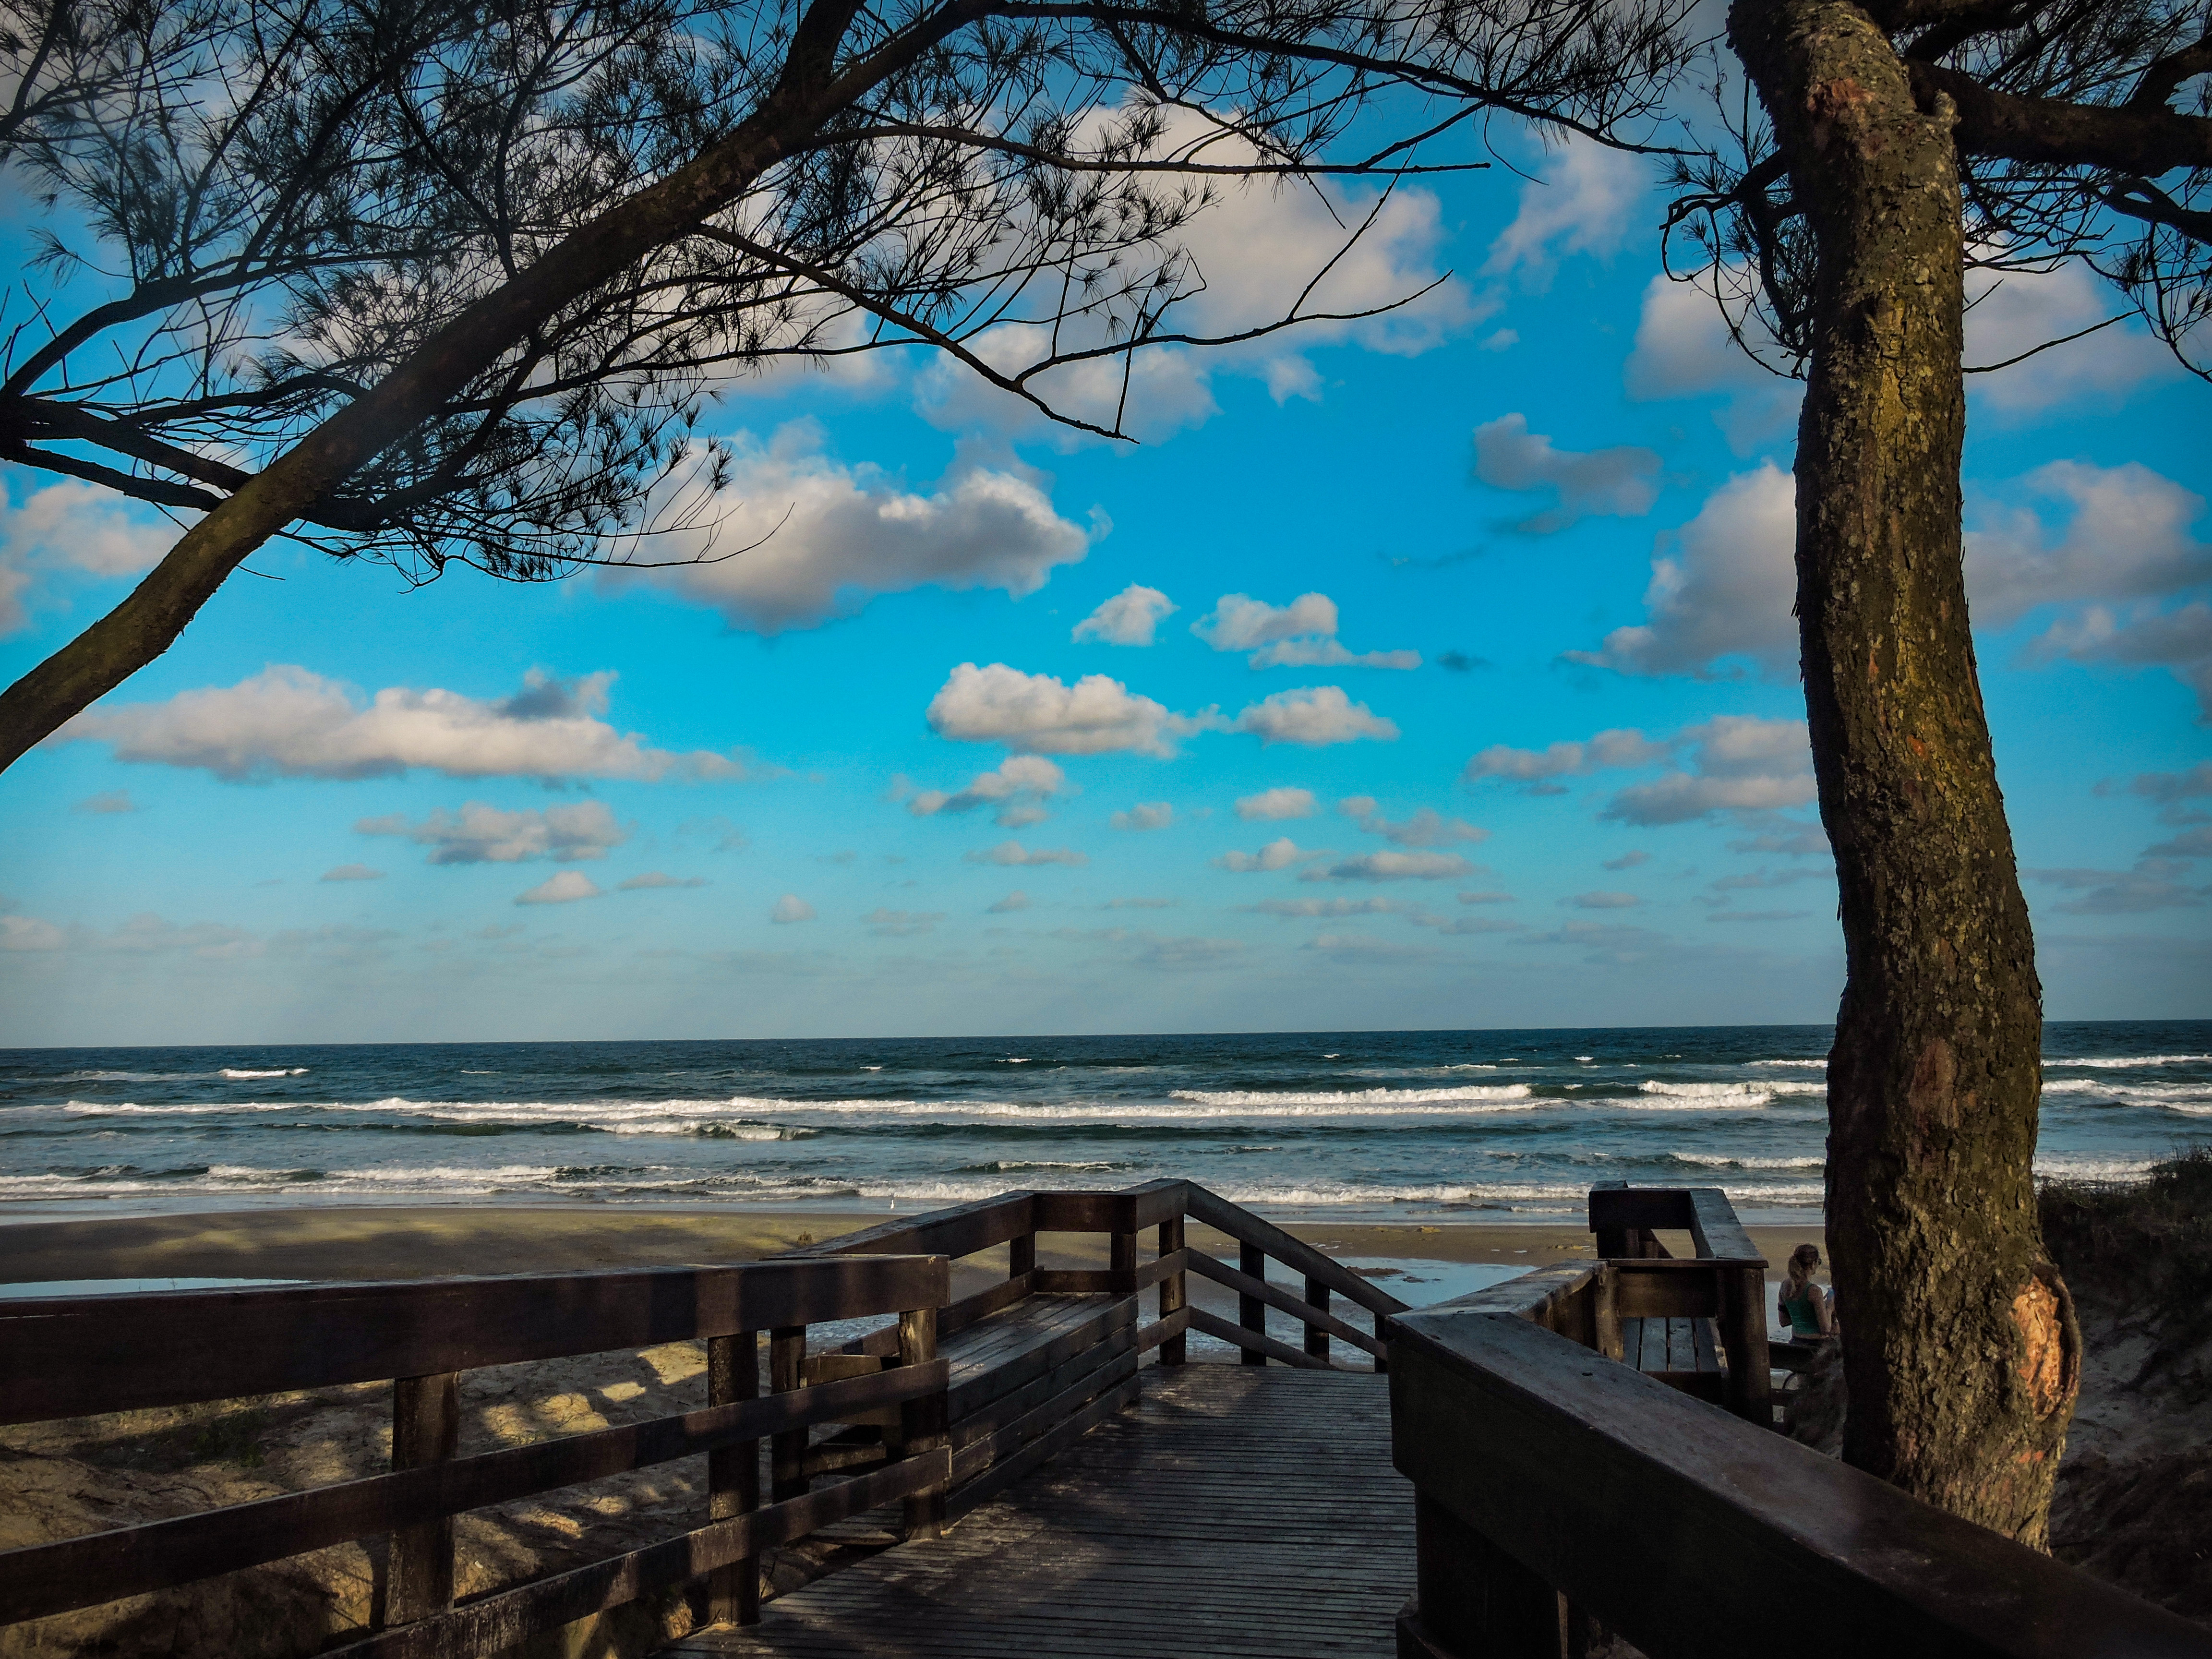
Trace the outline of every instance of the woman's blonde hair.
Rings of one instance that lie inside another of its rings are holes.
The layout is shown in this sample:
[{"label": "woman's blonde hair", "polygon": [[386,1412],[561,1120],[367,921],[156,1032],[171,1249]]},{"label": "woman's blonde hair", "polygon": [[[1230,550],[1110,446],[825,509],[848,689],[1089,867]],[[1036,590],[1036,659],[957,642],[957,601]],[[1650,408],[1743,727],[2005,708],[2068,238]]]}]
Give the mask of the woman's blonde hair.
[{"label": "woman's blonde hair", "polygon": [[1794,1300],[1802,1296],[1811,1280],[1812,1273],[1820,1266],[1821,1257],[1819,1247],[1810,1243],[1800,1244],[1792,1253],[1787,1267],[1785,1279],[1785,1299]]}]

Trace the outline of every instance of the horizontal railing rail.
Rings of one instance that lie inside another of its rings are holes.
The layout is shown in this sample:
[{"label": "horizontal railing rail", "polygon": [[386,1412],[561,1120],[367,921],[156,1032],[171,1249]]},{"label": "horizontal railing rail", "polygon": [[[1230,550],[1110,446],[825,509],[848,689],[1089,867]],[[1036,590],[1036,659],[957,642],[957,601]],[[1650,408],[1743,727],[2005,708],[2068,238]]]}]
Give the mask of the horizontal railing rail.
[{"label": "horizontal railing rail", "polygon": [[2206,1659],[2212,1642],[2198,1626],[1776,1434],[1756,1429],[1627,1366],[1608,1364],[1559,1325],[1576,1323],[1601,1273],[1586,1267],[1558,1270],[1393,1321],[1390,1349],[1394,1463],[1416,1486],[1417,1598],[1400,1620],[1401,1659],[1559,1659],[1587,1651],[1597,1620],[1655,1659],[1765,1659],[1780,1644],[1796,1659]]},{"label": "horizontal railing rail", "polygon": [[[745,1618],[757,1595],[758,1550],[898,1498],[910,1535],[939,1525],[951,1462],[940,1430],[949,1367],[934,1354],[936,1310],[949,1299],[945,1257],[879,1255],[696,1268],[27,1300],[0,1310],[0,1422],[27,1423],[391,1380],[394,1385],[391,1473],[0,1553],[0,1621],[15,1623],[146,1593],[357,1540],[388,1537],[381,1630],[338,1651],[351,1656],[483,1656],[654,1590],[706,1576],[717,1616]],[[703,1453],[708,1456],[709,1525],[664,1542],[454,1607],[453,1517],[461,1513]],[[703,1340],[710,1387],[707,1409],[459,1457],[460,1373],[482,1366],[646,1347]],[[759,1395],[760,1335],[884,1313],[898,1315],[893,1367],[809,1390]],[[835,1488],[759,1507],[759,1443],[858,1418],[888,1424],[885,1467]]]}]

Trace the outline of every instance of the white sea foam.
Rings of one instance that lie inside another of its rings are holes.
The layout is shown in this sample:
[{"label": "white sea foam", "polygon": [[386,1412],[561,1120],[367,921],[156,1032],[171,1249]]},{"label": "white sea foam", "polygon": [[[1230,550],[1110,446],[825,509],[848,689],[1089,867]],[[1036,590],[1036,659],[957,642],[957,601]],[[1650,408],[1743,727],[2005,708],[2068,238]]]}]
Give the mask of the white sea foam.
[{"label": "white sea foam", "polygon": [[302,1067],[262,1069],[223,1067],[219,1075],[230,1079],[258,1079],[307,1074],[309,1068]]},{"label": "white sea foam", "polygon": [[2212,1053],[2106,1057],[2051,1059],[2045,1061],[2046,1066],[2053,1067],[2084,1067],[2105,1069],[2212,1062]]},{"label": "white sea foam", "polygon": [[1526,1084],[1472,1085],[1432,1089],[1371,1089],[1354,1091],[1172,1091],[1171,1098],[1210,1106],[1268,1109],[1310,1106],[1389,1107],[1456,1103],[1526,1101],[1534,1092]]},{"label": "white sea foam", "polygon": [[1745,1063],[1750,1066],[1826,1070],[1828,1063],[1825,1059],[1785,1059],[1777,1058],[1755,1060]]}]

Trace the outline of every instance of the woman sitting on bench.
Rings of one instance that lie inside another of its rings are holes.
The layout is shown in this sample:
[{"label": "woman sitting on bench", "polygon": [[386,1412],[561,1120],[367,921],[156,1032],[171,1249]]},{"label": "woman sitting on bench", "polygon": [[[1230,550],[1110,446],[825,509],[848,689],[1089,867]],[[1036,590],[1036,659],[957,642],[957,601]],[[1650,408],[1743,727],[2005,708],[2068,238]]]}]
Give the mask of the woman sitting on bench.
[{"label": "woman sitting on bench", "polygon": [[1809,1341],[1837,1335],[1832,1295],[1812,1281],[1812,1275],[1822,1261],[1819,1247],[1808,1242],[1793,1250],[1777,1304],[1781,1317],[1789,1323],[1792,1341]]}]

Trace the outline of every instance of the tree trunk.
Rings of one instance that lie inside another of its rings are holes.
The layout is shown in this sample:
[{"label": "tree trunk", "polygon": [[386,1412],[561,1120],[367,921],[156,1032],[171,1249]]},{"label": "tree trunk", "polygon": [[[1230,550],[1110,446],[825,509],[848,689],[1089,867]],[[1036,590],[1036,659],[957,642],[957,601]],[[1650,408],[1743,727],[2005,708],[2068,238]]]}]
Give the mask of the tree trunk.
[{"label": "tree trunk", "polygon": [[1978,688],[1963,583],[1960,471],[1964,431],[1962,227],[1951,105],[1917,108],[1904,64],[1867,13],[1844,0],[1735,0],[1730,37],[1760,92],[1817,242],[1816,335],[1796,457],[1798,604],[1809,721],[1822,817],[1835,848],[1848,969],[1829,1072],[1828,1225],[1849,1395],[1844,1457],[1930,1503],[2043,1548],[2053,1480],[2078,1388],[2080,1340],[2067,1290],[2043,1249],[2031,1177],[2039,1091],[2040,1006],[2033,945]]}]

